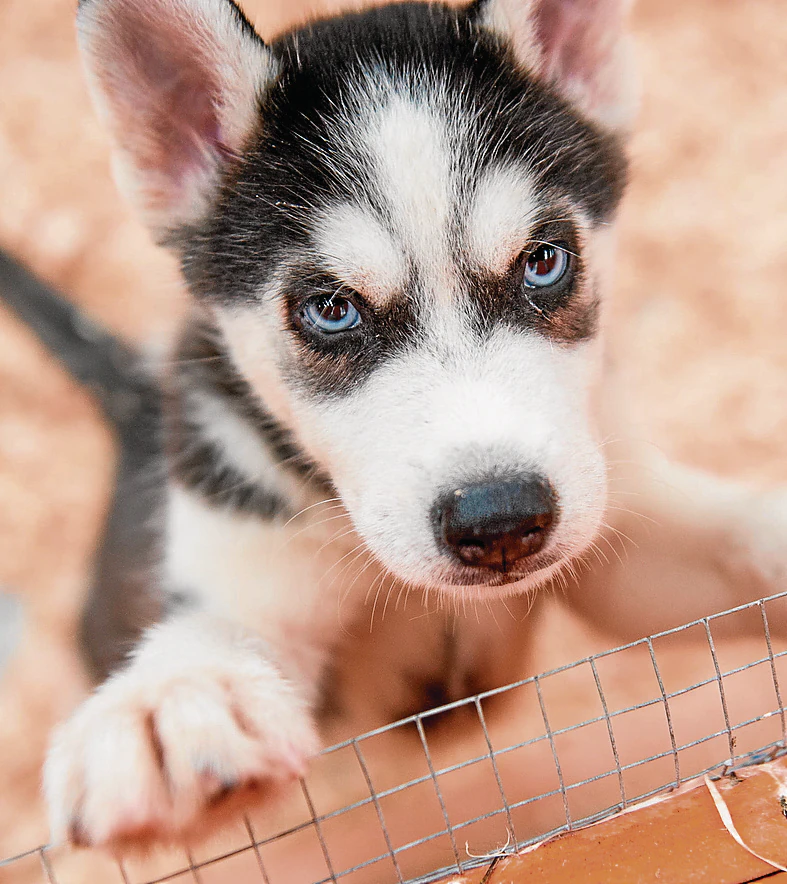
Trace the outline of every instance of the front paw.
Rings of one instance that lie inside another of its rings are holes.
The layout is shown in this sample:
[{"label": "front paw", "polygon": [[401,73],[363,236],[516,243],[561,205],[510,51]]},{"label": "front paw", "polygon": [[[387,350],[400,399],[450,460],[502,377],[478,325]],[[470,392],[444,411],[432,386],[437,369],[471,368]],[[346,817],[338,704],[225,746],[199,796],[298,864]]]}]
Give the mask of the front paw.
[{"label": "front paw", "polygon": [[236,797],[303,775],[307,758],[317,750],[317,738],[307,709],[290,685],[265,661],[244,653],[243,658],[176,672],[133,666],[101,687],[55,734],[45,766],[44,785],[54,840],[84,845],[145,846],[149,841],[170,840],[202,830]]}]

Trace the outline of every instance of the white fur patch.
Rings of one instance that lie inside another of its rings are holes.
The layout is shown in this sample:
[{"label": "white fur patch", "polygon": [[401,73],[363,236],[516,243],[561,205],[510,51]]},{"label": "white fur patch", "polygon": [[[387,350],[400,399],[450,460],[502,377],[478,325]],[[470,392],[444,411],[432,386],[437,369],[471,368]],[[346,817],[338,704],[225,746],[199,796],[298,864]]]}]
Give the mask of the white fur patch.
[{"label": "white fur patch", "polygon": [[528,239],[538,206],[531,179],[523,168],[508,165],[493,167],[486,172],[479,183],[473,196],[468,222],[468,239],[477,259],[483,266],[496,273],[504,273]]},{"label": "white fur patch", "polygon": [[331,272],[370,299],[375,304],[384,305],[405,283],[407,266],[401,245],[395,238],[369,210],[346,203],[327,211],[317,225],[314,237],[316,247],[325,259]]}]

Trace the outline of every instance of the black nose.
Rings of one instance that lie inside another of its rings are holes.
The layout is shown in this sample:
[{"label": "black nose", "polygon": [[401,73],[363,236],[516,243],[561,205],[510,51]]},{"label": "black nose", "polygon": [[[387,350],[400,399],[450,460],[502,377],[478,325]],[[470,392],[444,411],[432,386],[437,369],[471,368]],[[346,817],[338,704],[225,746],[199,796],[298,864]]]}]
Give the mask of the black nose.
[{"label": "black nose", "polygon": [[438,543],[447,548],[465,565],[491,568],[505,573],[515,563],[538,552],[543,546],[548,532],[556,518],[554,498],[548,483],[539,477],[533,476],[516,480],[488,482],[470,485],[450,492],[438,501],[433,510],[434,525]]}]

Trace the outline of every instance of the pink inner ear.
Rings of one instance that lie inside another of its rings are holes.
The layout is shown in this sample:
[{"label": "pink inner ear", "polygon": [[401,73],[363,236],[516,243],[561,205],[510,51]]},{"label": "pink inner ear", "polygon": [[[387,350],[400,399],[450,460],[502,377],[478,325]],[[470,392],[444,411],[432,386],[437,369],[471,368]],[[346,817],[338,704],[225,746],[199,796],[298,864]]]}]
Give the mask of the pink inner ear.
[{"label": "pink inner ear", "polygon": [[589,85],[605,61],[605,53],[613,43],[619,26],[609,8],[619,5],[618,0],[541,0],[536,4],[535,25],[538,42],[542,48],[543,74],[549,79],[565,81],[579,81]]},{"label": "pink inner ear", "polygon": [[127,14],[115,32],[115,46],[105,48],[115,56],[115,64],[104,65],[99,75],[115,109],[115,133],[121,146],[133,155],[141,172],[153,175],[156,193],[149,193],[159,208],[165,208],[184,196],[190,176],[200,176],[210,170],[222,148],[218,112],[221,90],[204,56],[204,45],[189,28],[194,23],[184,21],[182,32],[171,21],[169,30],[161,30],[161,22],[155,29],[142,17]]}]

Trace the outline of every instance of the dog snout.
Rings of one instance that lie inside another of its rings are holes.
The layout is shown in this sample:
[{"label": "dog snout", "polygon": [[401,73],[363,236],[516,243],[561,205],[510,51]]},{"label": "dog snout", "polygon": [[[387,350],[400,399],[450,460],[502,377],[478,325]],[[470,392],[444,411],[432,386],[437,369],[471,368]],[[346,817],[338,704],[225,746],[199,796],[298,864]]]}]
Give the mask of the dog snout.
[{"label": "dog snout", "polygon": [[433,510],[433,521],[438,544],[466,566],[490,568],[505,574],[516,563],[537,553],[544,546],[547,536],[557,517],[554,495],[548,481],[534,475],[505,481],[491,481],[472,484],[450,491],[438,500]]}]

